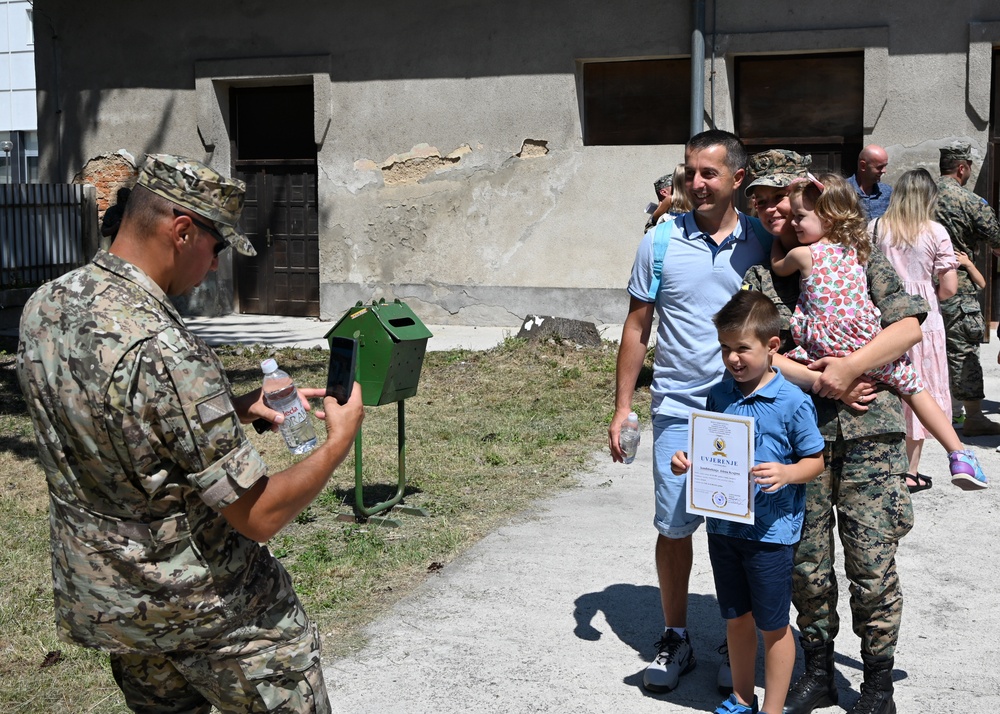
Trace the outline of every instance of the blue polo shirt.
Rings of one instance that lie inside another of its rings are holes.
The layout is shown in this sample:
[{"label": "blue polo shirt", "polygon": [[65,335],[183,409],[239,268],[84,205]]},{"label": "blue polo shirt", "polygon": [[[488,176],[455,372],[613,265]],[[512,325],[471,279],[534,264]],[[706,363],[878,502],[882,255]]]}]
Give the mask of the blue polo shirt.
[{"label": "blue polo shirt", "polygon": [[[796,386],[789,383],[777,369],[775,377],[763,387],[746,397],[742,395],[736,382],[728,377],[711,390],[707,400],[707,410],[754,418],[755,437],[754,454],[755,464],[772,462],[789,464],[824,450],[824,440],[817,426],[817,415],[812,399]],[[754,488],[755,523],[750,525],[712,518],[706,518],[708,532],[747,540],[792,545],[800,540],[805,508],[805,486],[800,484],[787,485],[772,493],[766,493],[755,483]]]},{"label": "blue polo shirt", "polygon": [[859,198],[859,201],[869,220],[873,220],[882,216],[886,211],[890,201],[892,189],[889,185],[877,182],[873,185],[873,194],[866,194],[859,185],[856,179],[856,175],[852,175],[847,181],[853,188]]},{"label": "blue polo shirt", "polygon": [[[749,268],[769,261],[770,235],[765,233],[759,221],[741,214],[733,233],[717,246],[710,236],[699,229],[691,212],[676,217],[670,226],[669,240],[664,258],[659,289],[655,300],[658,325],[651,390],[653,414],[687,420],[691,408],[703,409],[710,388],[720,380],[724,371],[717,334],[712,318],[741,287],[744,275]],[[645,234],[638,248],[628,287],[629,295],[649,303],[649,289],[653,279],[652,230]]]}]

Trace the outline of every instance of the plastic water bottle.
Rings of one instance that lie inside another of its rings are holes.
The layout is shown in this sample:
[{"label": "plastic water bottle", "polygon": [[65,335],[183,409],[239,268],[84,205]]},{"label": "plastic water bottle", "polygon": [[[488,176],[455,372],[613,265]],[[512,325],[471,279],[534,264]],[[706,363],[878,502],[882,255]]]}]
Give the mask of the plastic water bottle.
[{"label": "plastic water bottle", "polygon": [[283,413],[285,418],[279,429],[291,453],[295,455],[305,454],[317,446],[317,438],[308,414],[301,402],[294,384],[289,375],[279,368],[274,358],[262,361],[261,366],[264,375],[262,388],[265,402],[271,409]]},{"label": "plastic water bottle", "polygon": [[619,437],[619,445],[624,455],[624,463],[629,464],[633,462],[640,442],[640,436],[638,418],[636,412],[630,412],[626,420],[621,427]]}]

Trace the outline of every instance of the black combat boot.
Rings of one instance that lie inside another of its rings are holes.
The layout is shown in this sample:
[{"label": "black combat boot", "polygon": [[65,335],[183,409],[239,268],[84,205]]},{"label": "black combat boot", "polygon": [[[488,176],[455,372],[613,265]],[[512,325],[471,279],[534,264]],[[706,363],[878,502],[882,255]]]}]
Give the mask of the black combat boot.
[{"label": "black combat boot", "polygon": [[803,649],[805,662],[804,674],[790,687],[782,714],[808,714],[816,708],[834,706],[838,701],[838,693],[834,680],[834,642],[809,643],[800,637],[800,643]]},{"label": "black combat boot", "polygon": [[862,653],[864,668],[864,678],[861,688],[861,697],[848,714],[896,714],[896,707],[893,700],[893,691],[892,672],[894,660],[890,657],[878,657]]}]

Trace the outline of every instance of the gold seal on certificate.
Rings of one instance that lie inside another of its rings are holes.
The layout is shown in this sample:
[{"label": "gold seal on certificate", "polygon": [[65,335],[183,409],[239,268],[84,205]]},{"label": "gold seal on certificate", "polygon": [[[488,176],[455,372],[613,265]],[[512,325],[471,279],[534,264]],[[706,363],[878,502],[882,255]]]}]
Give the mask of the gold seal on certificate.
[{"label": "gold seal on certificate", "polygon": [[715,412],[692,410],[689,420],[690,445],[689,456],[691,466],[687,482],[687,512],[700,515],[749,524],[754,523],[754,484],[749,473],[754,461],[754,418]]}]

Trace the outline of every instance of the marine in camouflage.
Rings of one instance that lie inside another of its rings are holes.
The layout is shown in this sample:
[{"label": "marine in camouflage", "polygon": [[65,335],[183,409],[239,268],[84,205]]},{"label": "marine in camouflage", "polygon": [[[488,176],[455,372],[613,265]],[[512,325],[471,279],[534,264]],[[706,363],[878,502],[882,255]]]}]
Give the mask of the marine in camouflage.
[{"label": "marine in camouflage", "polygon": [[208,166],[192,159],[166,154],[151,154],[146,157],[136,183],[158,195],[213,221],[222,238],[238,252],[247,256],[254,256],[257,252],[237,224],[243,207],[245,195],[245,183],[241,180],[227,178]]},{"label": "marine in camouflage", "polygon": [[[969,277],[965,268],[958,266],[958,289],[956,295],[939,303],[946,330],[946,348],[952,397],[961,401],[977,401],[985,398],[984,379],[979,356],[979,346],[985,335],[985,323],[978,297],[979,290]],[[980,245],[993,249],[1000,248],[1000,225],[993,210],[983,199],[962,187],[956,178],[943,175],[938,181],[939,194],[935,217],[947,230],[955,250],[973,256]],[[959,160],[970,160],[971,156],[960,146],[955,149]]]},{"label": "marine in camouflage", "polygon": [[[838,401],[814,396],[820,430],[826,441],[824,474],[806,486],[806,511],[801,540],[796,548],[792,599],[798,613],[797,624],[806,642],[831,642],[839,633],[837,576],[834,569],[833,544],[835,529],[840,526],[845,572],[851,584],[850,601],[855,630],[865,654],[892,656],[898,637],[903,600],[894,558],[897,541],[913,527],[913,512],[904,480],[908,464],[904,447],[905,426],[899,397],[887,387],[880,385],[877,398],[861,413]],[[880,312],[883,327],[910,316],[923,320],[929,307],[923,298],[908,294],[894,268],[879,251],[873,251],[866,268],[870,297]],[[762,265],[748,270],[742,288],[760,290],[775,304],[783,321],[782,352],[792,345],[788,328],[799,294],[798,275],[783,279]]]},{"label": "marine in camouflage", "polygon": [[23,309],[17,364],[18,377],[35,427],[39,458],[48,480],[55,607],[58,633],[63,639],[140,660],[172,653],[238,655],[246,659],[302,633],[310,625],[286,571],[266,548],[235,531],[220,513],[267,475],[266,466],[240,425],[224,370],[213,350],[186,329],[168,297],[144,272],[112,254],[101,252],[91,263],[37,289]]},{"label": "marine in camouflage", "polygon": [[913,509],[904,478],[908,465],[903,439],[895,433],[828,443],[824,453],[826,468],[821,476],[806,485],[806,511],[801,540],[796,547],[792,599],[798,615],[797,624],[804,642],[823,643],[833,641],[839,633],[837,576],[834,569],[834,532],[839,529],[844,551],[844,569],[850,584],[850,603],[854,632],[861,640],[861,652],[870,655],[892,657],[898,637],[903,601],[895,560],[898,542],[913,526]]}]

